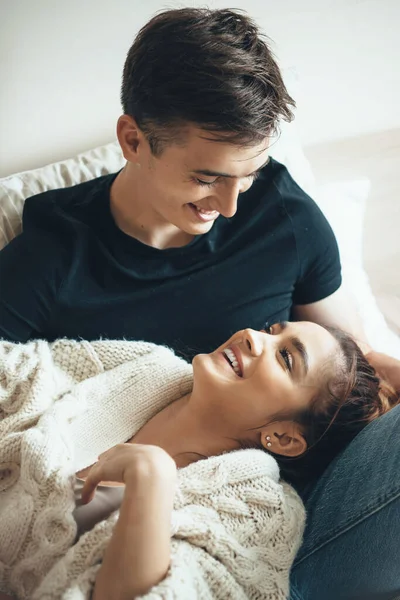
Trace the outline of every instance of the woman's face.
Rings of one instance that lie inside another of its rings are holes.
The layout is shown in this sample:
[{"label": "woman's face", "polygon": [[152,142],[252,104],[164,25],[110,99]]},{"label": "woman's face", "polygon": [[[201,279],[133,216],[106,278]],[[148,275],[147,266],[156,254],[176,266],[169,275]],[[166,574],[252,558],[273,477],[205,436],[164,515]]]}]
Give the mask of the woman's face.
[{"label": "woman's face", "polygon": [[193,359],[194,379],[193,396],[197,402],[205,403],[214,424],[227,434],[241,438],[247,430],[259,428],[277,415],[284,413],[289,413],[306,408],[318,392],[321,386],[330,376],[335,363],[333,359],[338,352],[338,344],[334,337],[321,326],[310,322],[293,322],[273,325],[268,331],[257,331],[250,329],[239,331],[215,351],[209,354],[198,355]]}]

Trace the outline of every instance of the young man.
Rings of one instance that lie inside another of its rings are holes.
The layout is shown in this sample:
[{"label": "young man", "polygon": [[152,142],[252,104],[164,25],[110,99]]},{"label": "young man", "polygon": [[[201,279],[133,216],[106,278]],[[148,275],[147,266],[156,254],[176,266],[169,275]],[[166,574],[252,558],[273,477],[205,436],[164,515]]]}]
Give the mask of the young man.
[{"label": "young man", "polygon": [[277,64],[250,19],[234,12],[186,9],[159,14],[142,29],[128,53],[123,75],[122,94],[123,114],[117,124],[118,139],[127,162],[123,171],[68,189],[48,192],[26,200],[22,234],[0,254],[2,289],[0,309],[0,335],[18,342],[40,337],[51,340],[62,336],[95,339],[99,337],[142,339],[168,345],[186,356],[213,350],[232,333],[245,326],[259,328],[266,322],[286,321],[293,310],[296,317],[337,324],[356,333],[356,317],[343,309],[339,254],[331,228],[313,201],[297,186],[283,166],[269,159],[269,147],[281,118],[291,121],[294,102],[286,90]]},{"label": "young man", "polygon": [[[124,70],[122,90],[123,116],[118,120],[117,136],[127,163],[121,172],[64,190],[50,191],[26,200],[22,234],[0,253],[1,300],[0,305],[0,337],[22,342],[39,337],[50,340],[60,337],[144,339],[167,345],[188,358],[199,352],[209,352],[242,327],[261,328],[266,321],[272,323],[292,317],[339,326],[353,333],[360,341],[364,340],[357,316],[342,288],[338,250],[333,233],[315,203],[297,186],[283,166],[269,158],[269,147],[281,119],[291,120],[294,102],[286,90],[278,66],[255,24],[243,14],[228,10],[184,9],[160,13],[141,30],[128,54]],[[367,349],[370,359],[397,385],[400,381],[398,363]]]}]

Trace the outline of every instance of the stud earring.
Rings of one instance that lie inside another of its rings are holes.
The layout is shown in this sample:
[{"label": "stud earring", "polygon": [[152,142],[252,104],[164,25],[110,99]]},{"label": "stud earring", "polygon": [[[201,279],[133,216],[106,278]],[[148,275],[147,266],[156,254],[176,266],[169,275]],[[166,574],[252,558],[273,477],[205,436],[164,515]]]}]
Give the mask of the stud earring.
[{"label": "stud earring", "polygon": [[270,442],[271,438],[272,437],[268,436],[266,438],[267,443],[267,447],[271,447],[272,445],[271,440]]}]

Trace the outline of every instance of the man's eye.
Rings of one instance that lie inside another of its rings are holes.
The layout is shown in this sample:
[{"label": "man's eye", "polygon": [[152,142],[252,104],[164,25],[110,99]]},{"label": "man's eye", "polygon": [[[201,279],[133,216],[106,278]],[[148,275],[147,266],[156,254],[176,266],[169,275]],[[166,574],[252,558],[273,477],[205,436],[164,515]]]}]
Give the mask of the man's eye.
[{"label": "man's eye", "polygon": [[[210,187],[214,185],[218,182],[218,178],[210,182],[202,180],[198,178],[193,178],[193,180],[197,185]],[[258,171],[246,177],[246,178],[251,180],[252,183],[258,178],[261,172],[262,171]]]},{"label": "man's eye", "polygon": [[215,181],[209,182],[196,178],[194,178],[195,183],[202,186],[209,186],[209,187],[215,184],[218,180],[217,179],[213,180]]},{"label": "man's eye", "polygon": [[287,348],[284,348],[280,350],[280,353],[286,365],[287,370],[290,372],[292,369],[292,356],[288,350]]},{"label": "man's eye", "polygon": [[261,175],[261,171],[256,171],[256,172],[248,176],[252,181],[253,182],[255,182],[259,177]]}]

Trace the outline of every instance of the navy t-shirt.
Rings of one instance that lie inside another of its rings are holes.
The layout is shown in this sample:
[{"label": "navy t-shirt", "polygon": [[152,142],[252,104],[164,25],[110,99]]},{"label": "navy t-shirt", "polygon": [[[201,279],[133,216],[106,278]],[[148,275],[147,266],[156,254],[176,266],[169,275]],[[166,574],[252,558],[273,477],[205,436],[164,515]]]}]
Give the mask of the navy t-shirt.
[{"label": "navy t-shirt", "polygon": [[341,271],[337,245],[332,230],[316,204],[295,183],[284,166],[271,159],[251,188],[239,197],[237,214],[229,219],[220,216],[208,233],[195,237],[187,246],[161,250],[146,245],[122,232],[116,225],[110,212],[110,187],[117,174],[109,175],[69,188],[45,192],[27,199],[23,216],[23,232],[0,252],[0,337],[23,342],[35,338],[53,340],[60,337],[92,339],[102,338],[144,340],[166,345],[188,358],[199,352],[210,352],[240,329],[248,327],[259,329],[267,321],[271,323],[290,319],[292,304],[307,304],[323,299],[337,290],[341,283]]}]

